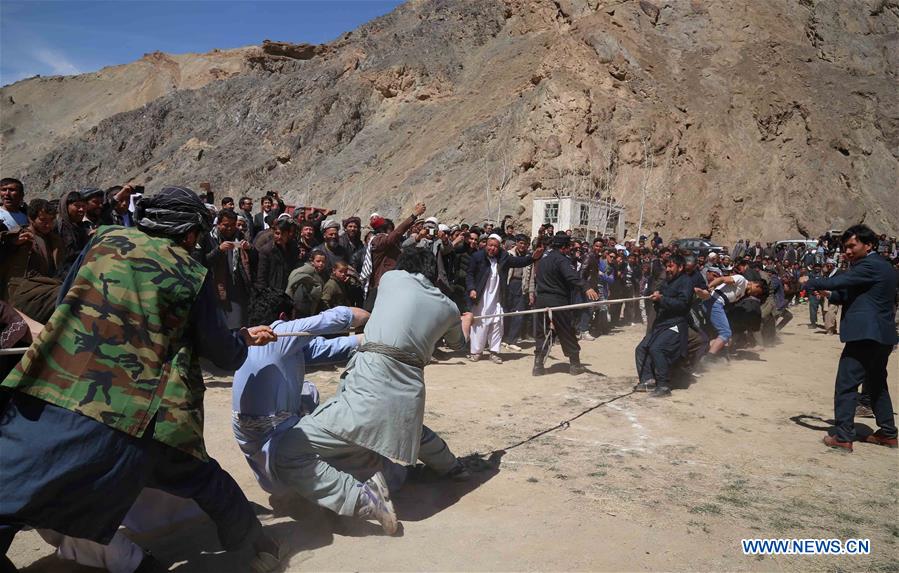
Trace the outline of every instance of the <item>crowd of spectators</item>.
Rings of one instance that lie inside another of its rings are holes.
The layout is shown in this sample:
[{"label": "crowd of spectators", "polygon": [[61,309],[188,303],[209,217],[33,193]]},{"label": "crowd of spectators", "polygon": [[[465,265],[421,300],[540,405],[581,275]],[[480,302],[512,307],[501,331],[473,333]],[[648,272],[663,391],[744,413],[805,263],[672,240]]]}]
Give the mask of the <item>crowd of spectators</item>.
[{"label": "crowd of spectators", "polygon": [[[534,238],[518,232],[507,220],[501,225],[441,221],[427,214],[425,205],[419,204],[397,222],[374,212],[364,220],[355,214],[339,220],[333,210],[313,207],[288,207],[275,191],[259,199],[226,197],[215,203],[211,191],[201,195],[216,216],[214,227],[200,242],[193,256],[209,269],[230,328],[247,326],[248,310],[254,297],[263,291],[284,291],[293,299],[295,316],[309,316],[339,305],[373,308],[382,275],[393,268],[404,246],[430,250],[437,258],[437,285],[465,313],[477,307],[490,261],[502,261],[497,294],[502,312],[523,311],[535,305],[535,266],[527,263],[537,249],[542,256],[557,230],[551,225],[542,225]],[[656,233],[629,240],[606,235],[588,239],[574,235],[566,252],[572,267],[601,300],[633,299],[653,293],[665,279],[665,264],[676,253],[686,256],[685,272],[696,287],[689,364],[728,356],[743,346],[774,343],[777,331],[793,318],[789,307],[808,301],[809,328],[824,326],[828,332],[836,333],[838,307],[819,294],[801,291],[800,277],[832,276],[844,270],[838,237],[825,234],[816,241],[798,241],[776,244],[740,240],[731,250],[683,252],[674,241],[667,243]],[[24,185],[16,179],[0,180],[0,298],[41,323],[48,318],[67,272],[99,225],[133,225],[132,211],[144,188],[128,185],[105,189],[89,188],[63,193],[58,201],[34,199],[26,203]],[[654,310],[650,300],[634,300],[575,311],[577,336],[586,342],[610,334],[619,326],[652,323]],[[505,352],[521,352],[523,340],[533,338],[535,315],[507,317],[498,336]],[[878,252],[899,266],[897,240],[881,235]],[[468,357],[476,361],[483,353],[498,363],[502,361],[495,349],[473,343]],[[572,292],[571,304],[587,301],[580,291]]]}]

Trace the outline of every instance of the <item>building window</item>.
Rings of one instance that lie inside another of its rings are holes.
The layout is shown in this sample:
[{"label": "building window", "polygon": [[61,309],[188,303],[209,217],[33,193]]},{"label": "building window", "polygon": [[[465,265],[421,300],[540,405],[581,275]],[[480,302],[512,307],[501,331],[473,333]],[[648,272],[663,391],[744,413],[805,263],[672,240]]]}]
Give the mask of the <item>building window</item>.
[{"label": "building window", "polygon": [[546,203],[544,209],[544,224],[550,224],[554,225],[558,224],[559,208],[558,202],[552,202],[550,203]]},{"label": "building window", "polygon": [[579,226],[585,227],[589,225],[589,206],[584,204],[579,205]]}]

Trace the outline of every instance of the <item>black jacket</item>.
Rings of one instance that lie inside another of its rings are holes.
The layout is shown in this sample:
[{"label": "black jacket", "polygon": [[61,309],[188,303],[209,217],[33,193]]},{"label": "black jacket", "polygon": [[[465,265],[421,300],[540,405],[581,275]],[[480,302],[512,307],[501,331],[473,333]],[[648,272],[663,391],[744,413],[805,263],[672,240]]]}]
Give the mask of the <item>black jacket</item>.
[{"label": "black jacket", "polygon": [[887,260],[878,254],[873,252],[850,266],[847,272],[828,278],[812,278],[805,285],[806,291],[823,290],[831,291],[830,302],[842,305],[840,328],[840,338],[842,342],[872,340],[885,345],[894,345],[898,343],[895,324],[895,300],[897,284],[897,275]]},{"label": "black jacket", "polygon": [[269,287],[282,291],[286,290],[288,278],[292,270],[298,266],[297,261],[296,250],[290,246],[285,250],[281,249],[273,242],[259,249],[257,274],[253,285],[257,290]]},{"label": "black jacket", "polygon": [[537,296],[554,298],[569,301],[573,292],[585,292],[589,288],[586,283],[574,269],[569,258],[557,250],[553,249],[546,252],[538,262],[535,270],[536,274],[536,292]]},{"label": "black jacket", "polygon": [[656,311],[656,316],[653,325],[653,329],[666,328],[687,323],[694,294],[692,279],[684,273],[680,273],[674,280],[666,280],[661,286],[659,291],[662,295],[662,300],[653,303]]},{"label": "black jacket", "polygon": [[256,214],[251,222],[252,226],[254,227],[253,234],[255,235],[265,230],[264,219],[268,214],[273,214],[277,215],[276,211],[273,209],[267,214],[261,211]]}]

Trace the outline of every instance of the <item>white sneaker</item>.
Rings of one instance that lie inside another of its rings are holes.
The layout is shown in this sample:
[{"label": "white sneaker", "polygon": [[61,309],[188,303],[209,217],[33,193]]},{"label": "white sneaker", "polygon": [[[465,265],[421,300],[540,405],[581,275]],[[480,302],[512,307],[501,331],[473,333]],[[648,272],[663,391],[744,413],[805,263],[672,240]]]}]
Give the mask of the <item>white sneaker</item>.
[{"label": "white sneaker", "polygon": [[398,528],[398,522],[385,478],[381,472],[376,472],[367,482],[358,484],[362,489],[360,493],[360,505],[356,515],[363,519],[373,519],[380,523],[385,533],[389,535],[395,534]]},{"label": "white sneaker", "polygon": [[595,341],[593,340],[597,339],[588,332],[582,332],[579,337],[581,340],[590,341]]},{"label": "white sneaker", "polygon": [[509,350],[516,352],[521,352],[523,349],[519,346],[515,344],[505,344],[504,342],[505,347]]}]

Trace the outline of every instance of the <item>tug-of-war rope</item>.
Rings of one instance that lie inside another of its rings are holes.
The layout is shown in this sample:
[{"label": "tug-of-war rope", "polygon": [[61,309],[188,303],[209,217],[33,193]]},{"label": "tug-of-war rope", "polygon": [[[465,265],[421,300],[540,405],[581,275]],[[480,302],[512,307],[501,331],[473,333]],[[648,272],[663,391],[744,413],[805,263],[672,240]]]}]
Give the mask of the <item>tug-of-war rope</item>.
[{"label": "tug-of-war rope", "polygon": [[[573,310],[586,308],[603,305],[638,301],[648,299],[648,296],[594,301],[551,307],[542,308],[478,316],[473,317],[473,320],[487,319],[500,317],[519,316],[541,313],[549,313],[551,317],[553,311]],[[28,348],[11,348],[9,349],[0,349],[0,356],[9,355],[25,354]],[[278,337],[314,336],[314,334],[309,332],[289,332],[285,333],[277,333]]]},{"label": "tug-of-war rope", "polygon": [[[553,431],[570,428],[570,423],[603,406],[632,395],[635,391],[630,391],[600,402],[550,428],[538,432],[512,445],[490,451],[487,455],[483,455],[476,452],[466,457],[466,464],[472,464],[474,459],[478,459],[482,465],[485,461],[492,465],[498,465],[498,460],[509,450],[526,444]],[[604,305],[638,301],[651,298],[647,296],[618,299],[602,300],[551,307],[478,316],[472,318],[474,320],[544,313],[548,314],[551,321],[553,311],[574,310]],[[28,348],[11,348],[9,349],[0,349],[0,356],[25,354]],[[279,337],[313,336],[310,332],[289,332],[287,333],[277,333]],[[552,344],[552,333],[546,339],[546,354]]]},{"label": "tug-of-war rope", "polygon": [[651,298],[648,296],[637,297],[617,299],[592,301],[588,302],[565,305],[553,307],[549,307],[488,315],[477,316],[473,317],[474,320],[510,316],[517,316],[547,312],[551,313],[557,311],[579,309],[608,304],[612,304],[630,302]]}]

